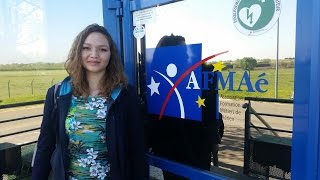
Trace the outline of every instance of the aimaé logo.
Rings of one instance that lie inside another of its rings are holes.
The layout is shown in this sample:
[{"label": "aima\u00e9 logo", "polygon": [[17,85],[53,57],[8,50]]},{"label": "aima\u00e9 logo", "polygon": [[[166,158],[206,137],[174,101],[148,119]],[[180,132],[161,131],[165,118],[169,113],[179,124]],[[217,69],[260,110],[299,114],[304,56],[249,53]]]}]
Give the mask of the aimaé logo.
[{"label": "aima\u00e9 logo", "polygon": [[[257,91],[262,93],[268,91],[261,89],[260,84],[267,85],[268,81],[265,79],[261,79],[253,85],[250,80],[249,74],[244,70],[240,83],[236,86],[234,79],[236,72],[229,72],[225,78],[221,72],[225,65],[221,62],[215,63],[210,70],[206,70],[203,65],[207,61],[227,52],[227,51],[218,53],[203,59],[201,57],[201,44],[191,44],[193,45],[172,46],[157,48],[151,48],[146,50],[146,65],[147,103],[148,113],[158,115],[159,115],[160,120],[162,116],[167,116],[185,119],[200,121],[203,119],[203,108],[210,108],[205,111],[211,111],[218,110],[217,95],[219,88],[217,82],[221,83],[221,89],[227,89],[231,91],[242,91],[245,85],[248,92],[253,92]],[[265,72],[259,76],[265,76]],[[216,81],[214,80],[216,76]]]}]

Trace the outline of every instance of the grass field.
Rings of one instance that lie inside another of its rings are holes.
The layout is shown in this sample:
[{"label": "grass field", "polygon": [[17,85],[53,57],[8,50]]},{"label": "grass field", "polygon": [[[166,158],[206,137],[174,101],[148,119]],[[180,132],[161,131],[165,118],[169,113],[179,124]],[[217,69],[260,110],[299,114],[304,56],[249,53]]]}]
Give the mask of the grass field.
[{"label": "grass field", "polygon": [[[64,70],[38,70],[36,71],[0,71],[0,93],[0,104],[8,104],[20,102],[26,102],[36,100],[44,100],[47,89],[53,84],[64,79],[67,74]],[[275,98],[275,69],[265,69],[263,70],[255,70],[250,72],[251,82],[253,86],[258,78],[258,75],[264,72],[267,74],[263,77],[269,81],[268,86],[263,86],[263,89],[269,90],[265,93],[252,93],[244,92],[247,90],[242,88],[242,92],[224,90],[219,92],[222,96],[226,96],[239,98],[248,97],[260,97]],[[291,97],[293,91],[294,79],[294,69],[280,69],[279,72],[278,98],[287,99]],[[243,72],[242,70],[237,70],[236,72],[234,84],[234,89],[238,89],[241,78],[242,78]],[[226,79],[228,71],[223,71],[224,77]],[[8,82],[10,86],[10,96],[9,98]],[[32,92],[32,81],[33,83],[33,95]]]},{"label": "grass field", "polygon": [[[258,97],[271,98],[275,98],[275,69],[264,69],[260,70],[254,70],[250,72],[250,77],[252,85],[254,88],[256,82],[259,78],[258,77],[261,73],[265,73],[267,74],[263,77],[268,81],[268,86],[261,86],[262,88],[263,89],[268,91],[264,93],[260,93],[256,92],[254,93],[248,92],[246,92],[246,86],[242,86],[241,89],[243,90],[242,92],[234,91],[230,91],[224,90],[219,92],[220,95],[225,96],[241,98],[248,97]],[[295,69],[292,68],[288,69],[279,69],[278,76],[278,98],[285,99],[290,99],[292,95],[294,87],[294,70]],[[238,89],[241,79],[243,75],[243,71],[236,71],[234,87],[234,89]],[[226,81],[227,73],[227,71],[223,71],[223,74]]]},{"label": "grass field", "polygon": [[[20,102],[25,102],[37,100],[44,100],[47,89],[53,84],[64,79],[67,74],[65,70],[38,70],[36,71],[0,71],[0,104],[8,104]],[[10,90],[7,88],[9,83]],[[32,92],[32,83],[33,85],[33,95]],[[9,98],[9,91],[11,96]]]}]

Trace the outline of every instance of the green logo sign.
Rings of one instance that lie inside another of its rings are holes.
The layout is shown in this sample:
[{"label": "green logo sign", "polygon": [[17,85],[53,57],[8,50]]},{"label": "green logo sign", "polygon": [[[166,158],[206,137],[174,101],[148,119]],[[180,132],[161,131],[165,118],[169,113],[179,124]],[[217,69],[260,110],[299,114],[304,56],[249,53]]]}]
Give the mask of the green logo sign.
[{"label": "green logo sign", "polygon": [[259,35],[264,33],[271,29],[278,19],[281,11],[281,0],[235,0],[232,11],[233,16],[233,22],[237,29],[242,33],[249,36],[254,35]]}]

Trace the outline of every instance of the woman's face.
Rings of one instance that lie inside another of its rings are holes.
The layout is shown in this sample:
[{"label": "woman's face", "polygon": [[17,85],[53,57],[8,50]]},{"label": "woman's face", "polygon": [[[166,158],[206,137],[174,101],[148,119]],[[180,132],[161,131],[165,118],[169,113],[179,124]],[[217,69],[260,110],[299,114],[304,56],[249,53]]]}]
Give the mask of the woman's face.
[{"label": "woman's face", "polygon": [[106,37],[102,33],[96,32],[94,32],[89,34],[87,38],[86,38],[82,47],[81,54],[81,55],[83,66],[88,74],[104,74],[106,70],[106,68],[109,62],[111,54],[110,50],[110,46],[108,41]]}]

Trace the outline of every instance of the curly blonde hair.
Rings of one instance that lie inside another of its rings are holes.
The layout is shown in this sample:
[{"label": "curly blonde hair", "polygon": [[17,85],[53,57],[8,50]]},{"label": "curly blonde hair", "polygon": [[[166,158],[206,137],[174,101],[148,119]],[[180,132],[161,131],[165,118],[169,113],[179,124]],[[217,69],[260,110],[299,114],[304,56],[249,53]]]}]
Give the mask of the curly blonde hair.
[{"label": "curly blonde hair", "polygon": [[112,90],[118,86],[126,87],[127,83],[127,79],[124,72],[123,67],[117,52],[116,46],[111,36],[108,32],[104,27],[97,24],[91,24],[79,33],[76,37],[69,52],[68,58],[65,63],[65,68],[72,80],[71,79],[73,90],[73,95],[77,96],[81,96],[88,97],[90,93],[89,88],[89,84],[86,77],[86,72],[83,66],[81,55],[82,47],[86,38],[87,38],[90,33],[97,32],[103,34],[107,39],[109,43],[110,47],[111,54],[108,66],[106,68],[106,72],[103,77],[100,81],[100,85],[99,89],[100,91],[100,95],[107,97],[111,95]]}]

